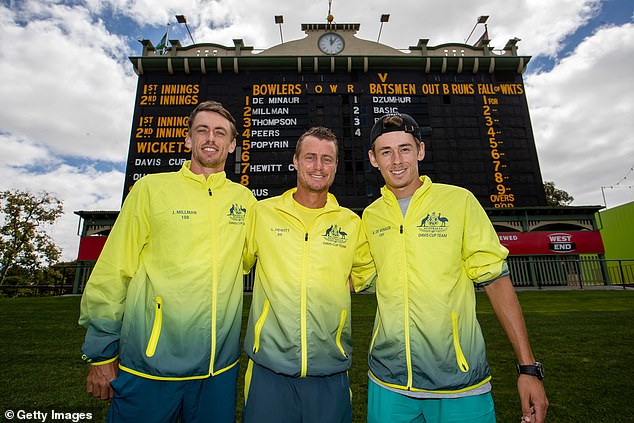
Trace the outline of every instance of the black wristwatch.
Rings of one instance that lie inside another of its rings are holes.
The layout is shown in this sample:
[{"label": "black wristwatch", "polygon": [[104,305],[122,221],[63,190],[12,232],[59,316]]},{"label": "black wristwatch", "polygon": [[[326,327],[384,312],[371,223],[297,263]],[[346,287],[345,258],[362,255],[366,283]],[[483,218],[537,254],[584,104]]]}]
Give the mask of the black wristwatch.
[{"label": "black wristwatch", "polygon": [[516,367],[518,374],[522,374],[534,376],[538,378],[539,380],[543,380],[544,376],[543,368],[542,363],[538,362],[533,363],[535,364],[529,365],[524,365],[516,364]]}]

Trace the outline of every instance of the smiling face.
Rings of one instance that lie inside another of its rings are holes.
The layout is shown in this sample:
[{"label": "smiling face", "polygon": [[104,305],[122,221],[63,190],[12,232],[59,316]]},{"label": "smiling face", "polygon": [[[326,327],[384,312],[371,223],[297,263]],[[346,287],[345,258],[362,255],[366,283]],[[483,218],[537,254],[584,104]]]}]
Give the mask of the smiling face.
[{"label": "smiling face", "polygon": [[293,163],[297,173],[297,186],[298,192],[317,193],[319,194],[326,193],[334,181],[337,165],[337,151],[334,141],[325,140],[309,135],[302,140],[301,148],[293,158]]},{"label": "smiling face", "polygon": [[233,152],[236,146],[236,142],[231,127],[231,122],[218,113],[209,111],[200,111],[196,115],[190,129],[185,141],[186,146],[191,149],[192,153],[191,158],[191,172],[198,174],[204,174],[207,178],[210,174],[224,171],[224,167],[228,154]]},{"label": "smiling face", "polygon": [[368,154],[372,165],[380,170],[388,189],[393,192],[398,199],[411,197],[416,190],[422,183],[419,178],[418,162],[424,159],[424,144],[418,144],[416,140],[411,134],[400,131],[393,132],[387,132],[377,138],[374,143],[373,148]]}]

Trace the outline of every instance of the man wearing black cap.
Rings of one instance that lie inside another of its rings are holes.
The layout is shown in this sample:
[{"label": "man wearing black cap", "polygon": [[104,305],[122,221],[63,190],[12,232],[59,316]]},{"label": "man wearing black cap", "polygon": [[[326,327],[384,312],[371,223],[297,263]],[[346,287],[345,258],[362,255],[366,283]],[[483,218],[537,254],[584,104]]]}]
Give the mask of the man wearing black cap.
[{"label": "man wearing black cap", "polygon": [[376,283],[377,311],[369,353],[368,422],[432,421],[437,422],[495,422],[495,412],[491,395],[490,374],[482,333],[476,318],[474,283],[484,287],[499,320],[511,342],[518,360],[518,386],[522,409],[522,422],[544,422],[548,401],[541,381],[543,377],[542,366],[533,356],[520,306],[512,285],[505,259],[509,252],[501,244],[486,214],[474,196],[464,188],[434,183],[426,176],[419,176],[418,162],[423,160],[425,151],[419,126],[411,116],[404,114],[390,114],[380,118],[371,129],[370,163],[380,170],[386,184],[381,190],[382,196],[365,209],[363,218],[378,276]]}]

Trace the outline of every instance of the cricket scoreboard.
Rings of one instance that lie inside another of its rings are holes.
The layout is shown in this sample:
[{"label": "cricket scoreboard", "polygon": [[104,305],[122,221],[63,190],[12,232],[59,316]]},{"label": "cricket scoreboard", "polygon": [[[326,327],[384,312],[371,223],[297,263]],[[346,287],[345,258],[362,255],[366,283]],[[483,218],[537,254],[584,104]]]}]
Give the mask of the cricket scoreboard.
[{"label": "cricket scoreboard", "polygon": [[[512,55],[501,57],[464,45],[428,48],[424,39],[407,54],[354,37],[355,27],[316,24],[306,28],[307,38],[255,54],[236,39],[233,49],[211,44],[183,47],[173,41],[171,50],[162,56],[145,43],[143,57],[130,58],[139,76],[123,197],[137,180],[150,173],[178,170],[191,153],[185,146],[189,114],[198,103],[207,100],[219,101],[237,120],[236,150],[229,157],[225,168],[228,178],[249,188],[258,199],[279,195],[297,183],[292,158],[298,137],[312,126],[326,126],[335,133],[339,141],[338,172],[331,190],[342,205],[359,211],[379,196],[383,181],[378,171],[370,166],[368,155],[370,129],[377,118],[388,113],[408,113],[422,126],[426,158],[419,164],[420,172],[436,182],[462,186],[473,192],[484,207],[505,208],[545,205],[545,198],[521,72],[529,58]],[[341,36],[344,48],[335,55],[319,51],[319,37],[334,32]]]}]

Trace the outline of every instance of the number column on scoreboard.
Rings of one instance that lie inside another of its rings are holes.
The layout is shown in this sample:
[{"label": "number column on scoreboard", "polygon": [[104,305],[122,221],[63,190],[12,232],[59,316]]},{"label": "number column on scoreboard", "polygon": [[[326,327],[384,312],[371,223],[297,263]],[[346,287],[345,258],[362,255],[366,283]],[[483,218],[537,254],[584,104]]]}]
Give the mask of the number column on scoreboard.
[{"label": "number column on scoreboard", "polygon": [[250,164],[251,154],[250,150],[251,148],[251,123],[252,109],[249,96],[245,96],[245,103],[242,112],[242,125],[243,129],[242,134],[242,142],[236,149],[235,161],[236,163],[236,173],[239,173],[240,177],[239,183],[246,187],[249,187],[250,178],[248,173]]},{"label": "number column on scoreboard", "polygon": [[362,131],[363,121],[368,119],[363,119],[361,106],[358,95],[351,95],[350,104],[351,115],[350,130],[350,137],[352,141],[352,152],[353,168],[354,176],[352,180],[351,194],[355,196],[365,196],[367,191],[365,184],[365,178],[367,150]]},{"label": "number column on scoreboard", "polygon": [[[339,122],[341,127],[331,127],[335,133],[340,130],[341,134],[336,134],[339,142],[338,172],[331,191],[340,198],[349,201],[359,196],[363,198],[366,194],[365,173],[365,159],[367,155],[362,129],[368,117],[364,116],[358,94],[348,94],[339,96],[340,101],[339,105],[341,118]],[[349,204],[353,207],[357,207],[357,204]]]},{"label": "number column on scoreboard", "polygon": [[508,160],[506,158],[503,134],[499,117],[499,100],[495,94],[486,94],[481,96],[483,101],[482,110],[482,116],[484,120],[486,131],[486,136],[491,166],[491,179],[493,180],[495,189],[490,194],[490,200],[493,206],[497,208],[503,208],[514,207],[515,197],[510,184]]}]

